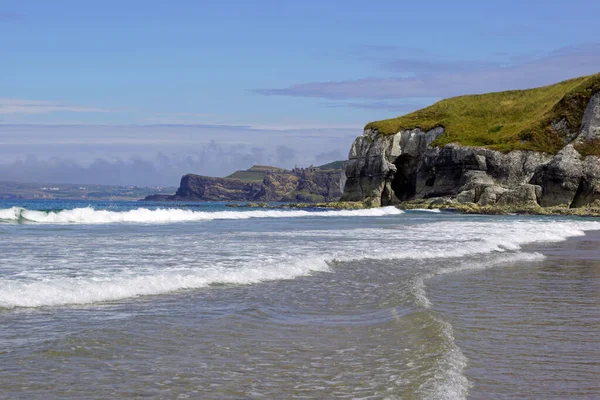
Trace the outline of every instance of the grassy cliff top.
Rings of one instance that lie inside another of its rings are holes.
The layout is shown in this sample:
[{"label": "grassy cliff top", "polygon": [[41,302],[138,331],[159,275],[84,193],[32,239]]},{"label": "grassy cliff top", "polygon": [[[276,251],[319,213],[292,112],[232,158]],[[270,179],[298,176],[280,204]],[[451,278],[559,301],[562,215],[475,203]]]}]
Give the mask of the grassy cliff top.
[{"label": "grassy cliff top", "polygon": [[235,179],[251,182],[262,182],[265,176],[268,171],[275,172],[284,172],[287,170],[280,168],[271,166],[259,165],[255,165],[244,171],[238,170],[224,178]]},{"label": "grassy cliff top", "polygon": [[[246,170],[239,170],[225,177],[227,179],[236,179],[249,182],[262,182],[268,172],[285,173],[291,173],[291,171],[281,168],[271,166],[255,165]],[[334,170],[343,169],[343,165],[345,161],[336,161],[313,168],[319,170]]]},{"label": "grassy cliff top", "polygon": [[334,161],[317,167],[315,168],[322,170],[334,170],[343,169],[346,162],[347,161]]},{"label": "grassy cliff top", "polygon": [[284,170],[286,169],[277,167],[264,165],[254,165],[251,167],[246,171],[257,172],[265,172],[269,171],[274,172],[279,172],[286,171]]},{"label": "grassy cliff top", "polygon": [[551,128],[551,122],[565,119],[571,132],[579,131],[585,109],[593,94],[600,92],[600,73],[565,81],[549,86],[525,90],[517,90],[476,95],[469,95],[446,99],[420,110],[396,118],[368,123],[365,128],[375,129],[381,134],[394,134],[402,130],[418,128],[429,130],[438,126],[443,126],[446,132],[432,145],[441,146],[450,143],[457,143],[470,146],[482,146],[501,151],[508,151],[520,149],[556,153],[564,146],[564,139],[560,133]]}]

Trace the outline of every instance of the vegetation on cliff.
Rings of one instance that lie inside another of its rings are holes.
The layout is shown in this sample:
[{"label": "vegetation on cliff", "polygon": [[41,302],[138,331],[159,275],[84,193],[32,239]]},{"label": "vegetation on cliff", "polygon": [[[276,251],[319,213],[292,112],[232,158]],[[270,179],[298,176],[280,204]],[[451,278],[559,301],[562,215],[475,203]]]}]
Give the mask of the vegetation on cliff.
[{"label": "vegetation on cliff", "polygon": [[[285,173],[286,169],[271,166],[259,165],[255,165],[246,170],[239,170],[225,177],[225,179],[236,179],[249,182],[262,182],[269,173]],[[342,170],[344,167],[345,161],[335,161],[316,167],[310,167],[307,169],[318,170]]]},{"label": "vegetation on cliff", "polygon": [[262,182],[266,175],[270,172],[284,172],[285,169],[269,166],[255,165],[250,168],[246,170],[238,170],[224,178],[231,179],[236,179],[244,181],[255,182]]},{"label": "vegetation on cliff", "polygon": [[344,169],[346,162],[347,161],[335,161],[331,162],[314,168],[316,168],[322,170],[339,170]]},{"label": "vegetation on cliff", "polygon": [[[445,132],[431,145],[440,147],[451,142],[469,146],[480,146],[505,152],[516,150],[529,150],[555,154],[565,146],[565,137],[579,131],[585,109],[592,96],[600,91],[600,73],[565,81],[549,86],[525,90],[517,90],[484,94],[462,96],[443,100],[423,109],[396,118],[368,123],[365,128],[377,130],[381,134],[394,134],[402,130],[418,128],[426,131],[439,126],[444,127]],[[585,145],[585,153],[590,154],[600,154],[600,145]]]}]

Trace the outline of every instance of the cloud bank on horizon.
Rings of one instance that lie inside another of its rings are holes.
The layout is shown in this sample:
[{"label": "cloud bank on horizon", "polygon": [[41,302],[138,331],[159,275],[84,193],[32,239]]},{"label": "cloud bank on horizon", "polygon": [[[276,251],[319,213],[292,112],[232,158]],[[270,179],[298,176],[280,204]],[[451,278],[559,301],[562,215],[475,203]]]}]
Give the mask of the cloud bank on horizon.
[{"label": "cloud bank on horizon", "polygon": [[415,4],[384,0],[375,5],[355,1],[311,3],[276,2],[271,0],[207,2],[183,0],[174,5],[152,0],[123,4],[115,0],[95,4],[66,0],[58,4],[9,0],[0,8],[0,48],[5,56],[0,67],[0,180],[161,185],[176,185],[181,175],[189,172],[219,176],[260,163],[287,167],[323,163],[346,158],[350,144],[367,122],[401,115],[450,96],[542,86],[577,76],[600,72],[600,42],[595,42],[600,2],[588,0],[572,3],[569,7],[536,0],[524,4],[499,1],[484,2],[468,0],[460,4],[438,1]]},{"label": "cloud bank on horizon", "polygon": [[290,168],[296,165],[320,165],[335,160],[345,159],[347,150],[355,136],[355,131],[346,129],[261,129],[239,126],[185,125],[113,126],[69,125],[17,125],[1,125],[0,148],[0,179],[6,181],[107,184],[154,186],[176,186],[184,173],[198,173],[211,176],[225,176],[239,169],[246,169],[255,164],[280,166]]}]

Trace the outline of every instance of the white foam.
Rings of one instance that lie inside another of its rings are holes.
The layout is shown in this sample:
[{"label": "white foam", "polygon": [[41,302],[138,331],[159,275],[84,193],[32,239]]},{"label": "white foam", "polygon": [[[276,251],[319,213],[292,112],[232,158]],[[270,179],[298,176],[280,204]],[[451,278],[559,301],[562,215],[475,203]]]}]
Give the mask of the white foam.
[{"label": "white foam", "polygon": [[[419,389],[427,399],[466,399],[471,385],[464,372],[466,368],[468,360],[456,343],[451,325],[438,317],[434,318],[442,327],[442,335],[446,343],[445,351],[437,363],[435,373],[423,383]],[[483,269],[525,261],[525,262],[540,261],[546,258],[543,254],[535,253],[528,253],[518,252],[513,254],[503,255],[492,260],[477,262],[464,262],[457,266],[442,268],[432,272],[420,275],[415,278],[411,288],[417,304],[424,308],[429,309],[432,305],[426,294],[426,281],[436,276]]]},{"label": "white foam", "polygon": [[455,400],[466,399],[471,385],[465,373],[468,360],[456,343],[453,333],[453,329],[451,325],[439,318],[435,318],[436,322],[441,326],[441,335],[444,342],[445,351],[438,361],[432,376],[425,381],[419,388],[419,392],[423,393],[423,398],[434,400]]},{"label": "white foam", "polygon": [[141,208],[125,211],[96,210],[90,207],[56,211],[42,211],[32,210],[16,207],[8,209],[0,209],[0,220],[11,221],[25,220],[31,223],[66,224],[99,224],[122,223],[164,223],[194,221],[225,220],[232,220],[256,218],[288,218],[311,217],[372,217],[402,214],[404,212],[394,207],[389,207],[355,210],[337,210],[317,211],[295,210],[261,210],[239,211],[216,211],[212,212],[177,209],[153,209]]},{"label": "white foam", "polygon": [[542,254],[536,252],[532,253],[517,252],[512,254],[503,255],[492,260],[476,262],[462,262],[458,266],[442,268],[434,271],[416,276],[412,285],[412,291],[417,303],[424,308],[431,308],[431,303],[426,294],[426,282],[436,276],[456,273],[468,271],[481,270],[493,267],[521,262],[543,261],[546,257]]},{"label": "white foam", "polygon": [[[205,286],[215,282],[246,284],[275,279],[286,279],[326,268],[326,262],[372,259],[399,261],[389,264],[404,268],[403,260],[460,258],[477,254],[504,262],[540,259],[541,255],[521,252],[521,247],[526,243],[563,241],[569,237],[584,235],[587,230],[600,229],[600,223],[582,220],[516,219],[488,219],[475,221],[461,218],[441,222],[432,217],[432,223],[411,223],[409,218],[398,219],[398,224],[367,220],[356,221],[354,229],[327,229],[333,224],[322,221],[322,230],[247,231],[214,233],[209,230],[184,229],[176,235],[162,235],[160,227],[134,234],[116,229],[108,236],[94,234],[48,236],[42,241],[32,241],[28,235],[14,235],[0,245],[0,305],[4,307],[90,303]],[[148,222],[150,217],[160,221],[182,214],[184,218],[271,218],[311,216],[338,216],[395,215],[399,210],[390,208],[350,211],[327,211],[279,210],[204,212],[185,210],[156,210],[138,209],[131,212],[112,212],[83,208],[52,213],[36,212],[43,218],[62,218],[60,223],[77,220],[95,221],[92,216],[102,223],[138,220]],[[455,259],[449,267],[435,271],[425,270],[415,278],[413,293],[419,304],[426,308],[431,306],[425,292],[425,281],[437,275],[491,266],[465,263],[458,265]],[[23,209],[2,209],[3,217],[22,218]],[[177,264],[178,271],[168,269]]]},{"label": "white foam", "polygon": [[184,289],[191,289],[205,287],[212,284],[229,284],[246,285],[269,281],[291,279],[316,272],[328,271],[329,267],[323,258],[307,258],[285,264],[275,263],[266,266],[248,265],[236,269],[218,267],[172,271],[159,271],[146,275],[132,275],[124,271],[116,275],[105,277],[101,276],[48,278],[40,280],[24,282],[19,280],[5,281],[0,280],[0,308],[27,307],[54,306],[73,304],[84,304],[124,299],[147,295],[157,295]]},{"label": "white foam", "polygon": [[[436,363],[435,370],[427,380],[417,390],[427,399],[446,400],[466,399],[471,385],[465,373],[468,360],[456,342],[451,324],[434,315],[434,319],[441,327],[441,334],[444,341],[443,352]],[[413,294],[418,304],[427,309],[431,307],[431,303],[426,295],[425,282],[436,276],[474,270],[479,270],[522,261],[531,262],[545,259],[544,255],[537,253],[528,253],[518,252],[510,255],[503,255],[487,262],[468,263],[464,262],[454,267],[441,268],[433,272],[417,276],[414,281],[412,287]]]},{"label": "white foam", "polygon": [[[441,327],[441,334],[444,341],[444,350],[437,362],[434,372],[419,388],[419,392],[423,394],[423,398],[440,400],[451,399],[466,399],[471,385],[465,373],[468,360],[457,344],[454,335],[452,325],[435,315],[434,319]],[[426,295],[425,286],[426,281],[436,276],[474,270],[479,270],[522,261],[531,262],[545,259],[544,255],[537,253],[528,253],[518,252],[510,255],[503,255],[487,262],[468,263],[464,262],[454,267],[441,268],[433,272],[417,276],[412,286],[413,294],[418,304],[425,308],[431,308],[431,303]]]},{"label": "white foam", "polygon": [[15,221],[19,219],[21,211],[23,210],[23,208],[15,207],[11,207],[13,208],[4,209],[0,209],[0,220],[13,221]]},{"label": "white foam", "polygon": [[340,253],[338,261],[349,261],[367,258],[372,259],[418,259],[457,258],[479,254],[512,252],[521,250],[523,245],[542,242],[560,242],[572,237],[583,236],[587,230],[600,230],[600,223],[589,221],[548,221],[544,222],[532,220],[531,221],[473,222],[457,221],[415,225],[398,230],[365,230],[361,233],[356,233],[363,241],[375,237],[382,243],[390,243],[386,246],[377,244],[361,252],[359,246],[355,251]]}]

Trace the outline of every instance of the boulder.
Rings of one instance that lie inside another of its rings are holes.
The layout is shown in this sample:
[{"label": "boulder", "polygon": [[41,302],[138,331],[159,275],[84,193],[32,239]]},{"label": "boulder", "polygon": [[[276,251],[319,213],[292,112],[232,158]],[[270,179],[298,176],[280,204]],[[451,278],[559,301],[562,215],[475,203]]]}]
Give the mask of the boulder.
[{"label": "boulder", "polygon": [[500,186],[492,185],[493,186],[488,186],[484,188],[476,204],[483,205],[495,205],[501,195],[509,190]]},{"label": "boulder", "polygon": [[570,206],[579,187],[583,174],[583,164],[579,153],[571,143],[562,149],[549,163],[540,166],[530,183],[542,186],[542,195],[540,201],[540,205],[544,207],[553,206]]},{"label": "boulder", "polygon": [[600,138],[600,93],[596,93],[590,100],[585,110],[579,135],[577,139],[578,142],[591,141]]},{"label": "boulder", "polygon": [[471,190],[466,190],[461,192],[457,195],[456,200],[459,203],[474,203],[476,202],[475,197],[475,189],[469,189]]},{"label": "boulder", "polygon": [[542,187],[535,185],[525,184],[506,191],[500,194],[497,198],[496,204],[500,206],[512,206],[516,205],[525,206],[539,206],[538,200],[542,192]]},{"label": "boulder", "polygon": [[582,168],[583,174],[573,200],[570,205],[572,208],[579,207],[588,206],[597,201],[600,200],[600,158],[595,156],[589,156],[583,161]]}]

